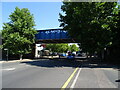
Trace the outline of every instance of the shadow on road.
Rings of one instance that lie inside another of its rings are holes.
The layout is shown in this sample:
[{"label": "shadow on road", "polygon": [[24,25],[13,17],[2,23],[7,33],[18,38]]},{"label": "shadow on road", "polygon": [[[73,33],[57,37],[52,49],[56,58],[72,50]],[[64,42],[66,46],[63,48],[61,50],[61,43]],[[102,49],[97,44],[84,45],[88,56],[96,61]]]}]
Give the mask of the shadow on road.
[{"label": "shadow on road", "polygon": [[42,67],[54,68],[55,67],[80,67],[81,66],[81,62],[79,61],[80,62],[76,61],[71,61],[63,59],[56,59],[58,60],[54,59],[52,60],[46,59],[42,60],[44,59],[40,60],[30,61],[22,62],[20,63],[25,63],[31,65]]},{"label": "shadow on road", "polygon": [[120,78],[119,80],[114,81],[116,82],[120,82]]},{"label": "shadow on road", "polygon": [[100,60],[93,58],[91,59],[78,59],[74,60],[60,59],[55,59],[51,60],[47,59],[41,59],[30,61],[20,62],[23,63],[36,66],[41,67],[46,67],[50,68],[59,67],[73,67],[73,68],[77,67],[81,67],[82,65],[82,68],[111,68],[120,70],[120,67],[119,67],[115,65],[110,64],[103,62],[100,61]]}]

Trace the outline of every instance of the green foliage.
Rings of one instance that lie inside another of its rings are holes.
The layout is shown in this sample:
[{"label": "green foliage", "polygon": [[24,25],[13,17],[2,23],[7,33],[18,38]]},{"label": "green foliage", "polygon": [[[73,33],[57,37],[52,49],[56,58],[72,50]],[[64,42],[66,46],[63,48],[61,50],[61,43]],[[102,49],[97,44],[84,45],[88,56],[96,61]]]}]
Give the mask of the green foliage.
[{"label": "green foliage", "polygon": [[[58,20],[62,23],[61,24],[60,26],[64,27],[64,29],[68,30],[68,33],[72,36],[70,37],[76,38],[80,41],[81,45],[81,48],[85,51],[89,52],[90,53],[94,53],[96,51],[100,52],[103,48],[108,46],[111,45],[113,33],[111,30],[112,30],[111,23],[112,24],[119,21],[113,21],[116,19],[113,19],[118,17],[114,17],[115,12],[117,15],[117,10],[115,11],[117,3],[113,2],[82,2],[78,3],[74,2],[63,2],[63,5],[61,7],[62,11],[66,14],[64,15],[60,14],[60,19]],[[115,26],[112,28],[114,28],[119,26],[113,25],[112,26]]]},{"label": "green foliage", "polygon": [[20,9],[17,7],[16,7],[14,12],[10,15],[9,16],[10,22],[6,23],[4,23],[3,29],[2,31],[3,43],[4,41],[3,46],[4,48],[8,48],[9,52],[9,53],[14,54],[25,54],[30,53],[32,48],[32,44],[35,43],[35,35],[37,32],[34,27],[35,25],[33,16],[27,8]]},{"label": "green foliage", "polygon": [[46,49],[50,50],[54,52],[58,52],[61,53],[69,51],[73,51],[71,52],[75,51],[78,51],[79,50],[78,46],[77,48],[75,44],[74,44],[70,46],[67,45],[69,44],[47,44]]},{"label": "green foliage", "polygon": [[79,51],[79,48],[74,44],[73,44],[69,46],[69,51],[73,52],[74,51]]},{"label": "green foliage", "polygon": [[120,37],[119,39],[120,35],[120,7],[119,9],[120,5],[118,5],[118,8],[115,8],[113,14],[112,15],[112,19],[110,24],[112,35],[112,46],[117,47],[119,47],[120,49]]},{"label": "green foliage", "polygon": [[60,53],[69,51],[68,50],[68,44],[47,44],[46,49],[51,50],[53,52],[59,52]]}]

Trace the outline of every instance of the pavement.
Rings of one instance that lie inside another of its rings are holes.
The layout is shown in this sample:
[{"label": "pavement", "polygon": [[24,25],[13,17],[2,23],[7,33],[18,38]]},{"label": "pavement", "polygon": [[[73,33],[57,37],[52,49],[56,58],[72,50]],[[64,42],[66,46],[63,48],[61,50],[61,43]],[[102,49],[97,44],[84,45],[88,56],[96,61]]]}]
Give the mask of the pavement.
[{"label": "pavement", "polygon": [[5,63],[16,62],[20,62],[27,61],[31,61],[33,59],[25,59],[21,60],[11,60],[7,61],[5,60],[1,60],[0,63]]},{"label": "pavement", "polygon": [[[34,60],[27,59],[20,61],[20,60],[4,62],[2,64],[2,73],[2,88],[55,88],[59,88],[63,90],[66,88],[106,88],[110,88],[113,90],[118,88],[119,80],[119,68],[113,65],[109,65],[105,63],[100,63],[99,61],[91,60],[90,61],[86,60],[77,59],[76,61],[72,61],[61,59],[60,60],[56,59],[51,60],[47,59],[38,59]],[[6,89],[2,89],[4,90]]]},{"label": "pavement", "polygon": [[[28,59],[16,60],[7,60],[9,61],[4,60],[0,60],[0,63],[4,63],[17,62],[30,61],[37,60],[38,59],[66,59],[68,57],[61,57],[59,58],[59,56],[42,56],[44,57],[33,59]],[[77,59],[85,59],[87,57],[74,57]]]}]

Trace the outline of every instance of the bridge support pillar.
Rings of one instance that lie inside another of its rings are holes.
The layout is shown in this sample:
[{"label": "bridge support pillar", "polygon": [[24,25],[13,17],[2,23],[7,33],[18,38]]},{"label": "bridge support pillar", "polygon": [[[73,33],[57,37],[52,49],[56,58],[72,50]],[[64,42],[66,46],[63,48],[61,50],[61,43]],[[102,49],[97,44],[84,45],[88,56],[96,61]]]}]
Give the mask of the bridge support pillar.
[{"label": "bridge support pillar", "polygon": [[43,46],[40,45],[42,44],[36,44],[35,47],[35,58],[40,58],[41,54],[40,53],[42,49],[43,51]]}]

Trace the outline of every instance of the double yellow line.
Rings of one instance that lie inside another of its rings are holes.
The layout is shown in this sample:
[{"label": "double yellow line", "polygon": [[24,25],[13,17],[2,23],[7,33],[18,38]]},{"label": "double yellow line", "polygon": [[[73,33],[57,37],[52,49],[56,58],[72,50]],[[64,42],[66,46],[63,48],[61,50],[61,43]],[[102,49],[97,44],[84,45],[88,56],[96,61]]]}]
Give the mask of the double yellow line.
[{"label": "double yellow line", "polygon": [[62,87],[61,90],[64,90],[67,86],[77,71],[78,69],[77,67],[74,71],[65,83]]}]

